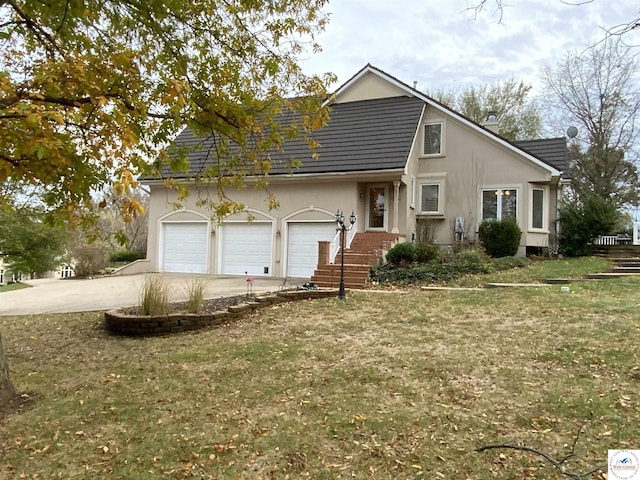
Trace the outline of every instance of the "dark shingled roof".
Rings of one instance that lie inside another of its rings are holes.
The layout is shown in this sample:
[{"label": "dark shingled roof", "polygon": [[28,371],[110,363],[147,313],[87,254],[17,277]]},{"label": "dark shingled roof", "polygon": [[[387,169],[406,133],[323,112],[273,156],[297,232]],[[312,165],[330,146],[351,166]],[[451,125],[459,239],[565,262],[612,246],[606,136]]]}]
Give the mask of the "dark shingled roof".
[{"label": "dark shingled roof", "polygon": [[513,142],[517,147],[537,157],[562,172],[562,178],[570,178],[568,151],[565,137],[541,139],[534,140],[518,141]]},{"label": "dark shingled roof", "polygon": [[[307,143],[299,139],[285,141],[284,152],[272,152],[272,165],[269,175],[342,173],[383,170],[404,170],[425,103],[421,98],[400,96],[396,97],[332,104],[327,126],[311,134],[321,145],[317,150],[320,158],[314,159]],[[166,166],[162,172],[162,177],[190,178],[199,174],[216,159],[208,156],[213,144],[213,137],[196,137],[192,130],[186,128],[174,140],[175,147],[188,147],[189,172],[171,172]],[[514,146],[562,172],[563,178],[569,178],[569,162],[565,137],[511,142]],[[301,166],[290,171],[288,163],[292,158],[302,162]],[[292,118],[289,113],[276,120],[286,126]]]},{"label": "dark shingled roof", "polygon": [[[303,165],[293,170],[293,174],[310,174],[335,173],[397,169],[404,169],[406,164],[424,105],[422,100],[412,97],[394,97],[346,103],[338,103],[331,106],[330,118],[326,126],[311,135],[321,144],[317,150],[320,158],[314,159],[307,143],[299,139],[285,141],[284,152],[272,153],[273,161],[269,175],[288,174],[287,160],[293,158],[301,161]],[[174,142],[175,146],[194,148],[189,154],[190,169],[189,173],[171,173],[166,167],[162,172],[164,177],[184,178],[192,177],[202,171],[212,159],[207,159],[207,152],[213,143],[212,138],[198,138],[188,127],[178,135]]]}]

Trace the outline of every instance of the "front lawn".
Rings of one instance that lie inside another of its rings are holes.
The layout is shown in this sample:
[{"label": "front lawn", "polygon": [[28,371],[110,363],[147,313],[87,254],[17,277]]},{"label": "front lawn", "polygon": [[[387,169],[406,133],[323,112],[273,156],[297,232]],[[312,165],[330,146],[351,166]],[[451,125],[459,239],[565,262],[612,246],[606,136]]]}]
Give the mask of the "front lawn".
[{"label": "front lawn", "polygon": [[[264,310],[244,320],[209,330],[158,338],[136,339],[108,336],[102,328],[102,314],[94,313],[0,317],[0,327],[16,387],[33,395],[32,406],[0,419],[0,478],[151,479],[165,478],[232,479],[417,479],[545,479],[566,478],[538,456],[510,450],[475,453],[480,445],[509,442],[536,448],[560,459],[569,453],[577,431],[583,429],[576,445],[577,458],[566,465],[569,472],[585,472],[607,462],[607,449],[639,449],[640,401],[639,320],[640,278],[573,283],[565,294],[558,285],[528,289],[423,292],[418,290],[349,293],[347,300],[329,299],[290,303]],[[551,276],[565,276],[572,263]]]},{"label": "front lawn", "polygon": [[17,290],[25,288],[29,288],[29,286],[25,284],[21,283],[10,283],[12,284],[8,284],[0,285],[0,293],[8,291]]},{"label": "front lawn", "polygon": [[472,275],[463,277],[447,283],[448,286],[477,286],[492,282],[523,283],[532,283],[551,278],[563,278],[577,280],[587,274],[603,272],[612,265],[606,258],[596,257],[582,257],[566,259],[548,259],[531,261],[526,267],[498,271],[484,275]]}]

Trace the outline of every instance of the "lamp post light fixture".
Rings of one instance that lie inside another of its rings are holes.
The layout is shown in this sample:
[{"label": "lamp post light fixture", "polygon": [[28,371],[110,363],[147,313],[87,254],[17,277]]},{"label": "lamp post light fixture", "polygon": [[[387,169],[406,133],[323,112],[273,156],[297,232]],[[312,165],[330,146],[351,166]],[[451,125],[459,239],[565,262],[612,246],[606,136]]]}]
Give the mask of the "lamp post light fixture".
[{"label": "lamp post light fixture", "polygon": [[335,216],[336,224],[336,231],[340,232],[341,265],[338,298],[344,300],[345,298],[344,271],[344,262],[345,240],[345,233],[353,228],[356,221],[357,217],[353,211],[349,219],[350,224],[346,226],[343,211],[338,210]]}]

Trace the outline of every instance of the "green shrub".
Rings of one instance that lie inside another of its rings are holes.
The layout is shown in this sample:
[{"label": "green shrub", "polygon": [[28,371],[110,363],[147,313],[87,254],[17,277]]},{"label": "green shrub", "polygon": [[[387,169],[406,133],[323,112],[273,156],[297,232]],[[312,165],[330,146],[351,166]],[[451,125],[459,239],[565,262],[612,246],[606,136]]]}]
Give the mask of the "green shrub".
[{"label": "green shrub", "polygon": [[485,265],[490,263],[490,259],[484,250],[480,249],[467,249],[461,251],[457,253],[455,258],[458,263],[463,264],[470,264]]},{"label": "green shrub", "polygon": [[140,294],[140,310],[143,315],[165,315],[168,313],[170,301],[169,296],[169,290],[167,282],[159,276],[148,276],[146,278]]},{"label": "green shrub", "polygon": [[416,261],[419,263],[436,263],[441,261],[442,257],[442,252],[439,246],[435,244],[429,243],[415,243]]},{"label": "green shrub", "polygon": [[610,200],[594,194],[584,199],[581,203],[577,201],[567,202],[559,210],[560,236],[560,251],[567,256],[581,256],[589,254],[593,240],[600,235],[606,235],[612,232],[619,217],[619,213],[614,205]]},{"label": "green shrub", "polygon": [[502,257],[498,258],[491,259],[492,266],[497,270],[506,270],[514,268],[521,268],[529,265],[530,261],[529,259],[522,257]]},{"label": "green shrub", "polygon": [[493,258],[509,256],[513,256],[517,253],[522,231],[514,218],[508,218],[498,221],[493,220],[482,222],[479,228],[479,238],[486,252]]},{"label": "green shrub", "polygon": [[206,281],[199,279],[201,280],[193,280],[188,284],[187,289],[187,309],[189,313],[198,314],[201,312],[204,299],[204,292],[206,285]]},{"label": "green shrub", "polygon": [[115,251],[110,254],[109,258],[110,262],[124,262],[129,263],[144,257],[140,252],[133,251],[127,250],[118,250],[120,251]]},{"label": "green shrub", "polygon": [[403,242],[395,245],[389,250],[386,256],[386,260],[391,264],[395,266],[398,266],[410,264],[416,261],[416,251],[414,243]]},{"label": "green shrub", "polygon": [[412,267],[392,267],[388,265],[379,267],[372,267],[370,271],[370,280],[382,284],[390,284],[403,285],[444,282],[452,280],[467,274],[488,273],[490,270],[490,264],[456,263],[445,263],[443,264],[431,264]]},{"label": "green shrub", "polygon": [[99,244],[88,244],[86,245],[80,245],[73,248],[71,254],[74,260],[74,267],[75,276],[80,278],[93,276],[99,274],[103,269],[107,267],[107,256],[105,251]]}]

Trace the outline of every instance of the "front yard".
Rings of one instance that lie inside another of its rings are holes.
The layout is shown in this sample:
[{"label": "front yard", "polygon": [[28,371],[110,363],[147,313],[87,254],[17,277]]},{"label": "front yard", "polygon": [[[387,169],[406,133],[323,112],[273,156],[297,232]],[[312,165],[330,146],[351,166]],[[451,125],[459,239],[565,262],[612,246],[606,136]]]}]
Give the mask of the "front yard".
[{"label": "front yard", "polygon": [[[0,317],[0,326],[16,387],[34,397],[30,407],[0,419],[0,478],[225,479],[335,478],[378,479],[543,479],[566,478],[538,456],[511,450],[473,451],[481,445],[508,442],[529,446],[561,459],[570,451],[578,429],[583,430],[576,444],[577,458],[566,465],[568,471],[585,472],[606,463],[608,449],[640,449],[640,361],[638,353],[640,278],[573,283],[568,294],[558,286],[502,290],[425,292],[417,290],[353,293],[344,301],[329,299],[291,303],[266,309],[242,321],[194,333],[147,339],[120,338],[105,334],[100,313]],[[526,270],[520,270],[515,281],[523,281]],[[584,268],[571,263],[562,270]],[[459,281],[471,285],[482,279]]]}]

